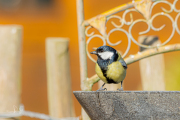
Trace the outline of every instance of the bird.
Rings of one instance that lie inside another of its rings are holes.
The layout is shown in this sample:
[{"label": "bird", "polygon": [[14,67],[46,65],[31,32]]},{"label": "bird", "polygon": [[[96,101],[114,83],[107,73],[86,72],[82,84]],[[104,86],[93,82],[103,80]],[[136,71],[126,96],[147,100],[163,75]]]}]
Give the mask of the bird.
[{"label": "bird", "polygon": [[95,71],[98,76],[104,83],[101,87],[101,88],[96,91],[108,90],[105,87],[103,90],[104,85],[107,84],[117,84],[121,82],[121,88],[116,90],[122,91],[123,89],[122,85],[124,80],[126,76],[127,65],[126,63],[121,56],[118,51],[113,48],[109,46],[100,46],[94,51],[93,51],[89,53],[97,55],[98,58],[95,67]]}]

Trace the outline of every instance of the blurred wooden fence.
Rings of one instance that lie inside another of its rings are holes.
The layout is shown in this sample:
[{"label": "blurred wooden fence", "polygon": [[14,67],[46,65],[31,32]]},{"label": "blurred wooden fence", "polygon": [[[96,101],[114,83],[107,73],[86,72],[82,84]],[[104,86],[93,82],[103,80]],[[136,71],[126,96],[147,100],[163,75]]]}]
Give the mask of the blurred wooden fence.
[{"label": "blurred wooden fence", "polygon": [[[15,25],[10,25],[8,26],[0,26],[0,107],[0,119],[2,120],[8,118],[17,119],[21,116],[28,116],[34,118],[44,119],[49,120],[79,120],[79,118],[75,117],[75,113],[72,98],[72,92],[69,61],[69,38],[47,38],[46,43],[46,58],[47,68],[48,94],[49,110],[50,116],[43,114],[29,111],[25,111],[23,105],[20,106],[21,100],[21,69],[22,39],[22,27]],[[15,111],[19,108],[20,105],[19,111]],[[13,112],[6,112],[11,111]]]},{"label": "blurred wooden fence", "polygon": [[72,98],[72,90],[70,73],[69,52],[69,39],[67,38],[47,38],[46,41],[46,63],[47,69],[48,97],[49,108],[49,112],[52,117],[60,118],[69,117],[75,117],[75,113]]},{"label": "blurred wooden fence", "polygon": [[22,41],[22,26],[15,25],[11,25],[5,26],[7,25],[1,25],[0,28],[0,113],[7,111],[12,111],[16,108],[15,107],[20,105],[21,101],[20,99],[21,95],[21,61]]}]

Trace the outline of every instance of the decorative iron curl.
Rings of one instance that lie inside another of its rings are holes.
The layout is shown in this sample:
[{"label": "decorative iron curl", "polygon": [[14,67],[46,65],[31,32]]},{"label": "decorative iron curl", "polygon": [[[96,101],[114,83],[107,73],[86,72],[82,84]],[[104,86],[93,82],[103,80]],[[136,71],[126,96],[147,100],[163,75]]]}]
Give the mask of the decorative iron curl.
[{"label": "decorative iron curl", "polygon": [[[175,26],[173,18],[168,14],[166,13],[161,12],[163,13],[158,13],[154,15],[151,19],[153,22],[154,18],[156,18],[158,16],[162,15],[167,17],[171,20],[172,24],[172,31],[170,36],[165,42],[158,46],[164,46],[165,45],[171,40],[175,33]],[[151,24],[151,28],[156,31],[158,31],[162,29],[164,29],[162,28],[166,25],[164,25],[159,28],[156,28],[152,25],[154,24]]]},{"label": "decorative iron curl", "polygon": [[177,10],[176,8],[176,4],[178,0],[174,0],[173,5],[174,11],[178,13],[180,12],[180,10]]},{"label": "decorative iron curl", "polygon": [[[129,35],[132,41],[137,45],[141,47],[148,48],[153,48],[163,46],[169,42],[172,38],[175,32],[175,27],[173,19],[169,14],[165,13],[158,13],[154,15],[153,15],[150,20],[151,21],[147,21],[144,19],[139,19],[135,21],[130,25],[129,30]],[[148,25],[148,29],[146,31],[140,32],[140,34],[144,34],[149,32],[150,30],[150,28],[155,31],[159,31],[163,29],[165,26],[165,25],[160,26],[162,27],[156,28],[154,27],[152,23],[155,17],[156,18],[158,16],[160,16],[161,15],[168,17],[171,21],[172,23],[172,32],[170,36],[165,42],[161,44],[156,46],[152,46],[144,45],[138,42],[133,38],[132,34],[131,30],[132,32],[132,27],[137,23],[142,22],[146,23]]]},{"label": "decorative iron curl", "polygon": [[89,37],[88,41],[87,39],[86,48],[87,55],[95,64],[96,62],[97,61],[93,58],[91,56],[89,53],[88,49],[88,45],[92,39],[96,37],[101,39],[103,41],[103,45],[107,45],[106,44],[105,38],[100,35],[94,35],[90,37]]},{"label": "decorative iron curl", "polygon": [[90,32],[92,33],[88,34],[88,30],[94,27],[90,26],[88,26],[85,31],[85,34],[88,38],[89,37],[93,36],[95,32]]},{"label": "decorative iron curl", "polygon": [[150,12],[150,16],[152,13],[152,11],[155,6],[160,3],[164,3],[170,6],[170,10],[168,10],[163,7],[160,8],[166,13],[171,13],[173,11],[174,7],[173,8],[174,5],[167,1],[156,1],[158,2],[154,2],[151,7]]},{"label": "decorative iron curl", "polygon": [[180,14],[180,8],[178,11],[176,8],[176,4],[178,0],[174,0],[173,5],[174,11],[178,13],[175,19],[175,26],[176,30],[180,36],[180,31],[178,27],[178,24],[177,24]]},{"label": "decorative iron curl", "polygon": [[130,17],[131,21],[129,22],[126,21],[126,15],[130,12],[134,12],[132,11],[139,12],[137,10],[133,8],[134,9],[127,9],[123,14],[123,20],[126,25],[131,25],[133,22],[133,17],[132,13],[130,13]]},{"label": "decorative iron curl", "polygon": [[179,34],[180,34],[180,30],[179,30],[177,22],[178,22],[178,19],[180,15],[180,13],[178,13],[175,19],[175,26],[176,30],[178,33]]},{"label": "decorative iron curl", "polygon": [[125,52],[122,56],[124,58],[126,56],[130,49],[131,43],[130,37],[128,37],[128,32],[121,28],[115,28],[113,29],[109,32],[107,36],[107,40],[108,44],[113,45],[111,46],[115,46],[121,43],[121,41],[118,42],[114,44],[110,43],[109,38],[110,34],[116,31],[120,31],[125,33],[127,35],[128,39],[128,44],[127,48]]},{"label": "decorative iron curl", "polygon": [[116,18],[120,20],[118,21],[122,24],[120,25],[118,25],[112,21],[111,23],[114,27],[119,28],[120,28],[124,25],[124,21],[123,20],[120,16],[116,15],[113,15],[109,17],[108,16],[107,21],[113,18]]}]

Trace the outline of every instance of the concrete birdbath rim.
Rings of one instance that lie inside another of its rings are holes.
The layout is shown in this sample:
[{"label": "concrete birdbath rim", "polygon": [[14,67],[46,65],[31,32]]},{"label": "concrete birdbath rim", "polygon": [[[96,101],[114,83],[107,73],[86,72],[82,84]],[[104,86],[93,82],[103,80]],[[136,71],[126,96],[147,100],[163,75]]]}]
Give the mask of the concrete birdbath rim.
[{"label": "concrete birdbath rim", "polygon": [[180,91],[73,91],[73,93],[95,93],[99,92],[106,93],[163,93],[161,92],[168,93],[180,93]]},{"label": "concrete birdbath rim", "polygon": [[176,120],[175,119],[180,120],[180,91],[73,91],[74,94],[77,99],[86,112],[92,120],[113,120],[130,119],[134,119],[147,120],[151,119],[155,120],[164,119]]}]

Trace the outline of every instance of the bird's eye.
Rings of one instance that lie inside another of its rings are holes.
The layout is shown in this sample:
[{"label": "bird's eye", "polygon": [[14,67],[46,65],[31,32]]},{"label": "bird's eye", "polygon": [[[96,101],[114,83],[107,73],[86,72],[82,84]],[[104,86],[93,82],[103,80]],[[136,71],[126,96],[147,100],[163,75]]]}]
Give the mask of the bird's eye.
[{"label": "bird's eye", "polygon": [[102,48],[101,50],[100,48],[99,53],[104,52]]}]

